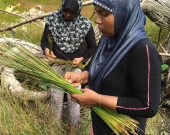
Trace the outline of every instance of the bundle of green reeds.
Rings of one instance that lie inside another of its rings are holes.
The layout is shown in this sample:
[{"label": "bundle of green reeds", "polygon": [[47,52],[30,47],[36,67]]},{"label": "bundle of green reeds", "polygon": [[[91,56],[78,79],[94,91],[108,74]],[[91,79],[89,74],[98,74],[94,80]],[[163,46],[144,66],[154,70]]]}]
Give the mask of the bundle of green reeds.
[{"label": "bundle of green reeds", "polygon": [[[47,63],[33,54],[28,50],[21,45],[17,45],[9,42],[8,43],[0,46],[0,63],[6,66],[13,68],[21,73],[22,75],[39,82],[48,83],[55,85],[62,88],[61,90],[65,90],[65,92],[70,93],[74,93],[79,94],[83,93],[75,87],[73,86],[61,76],[54,71]],[[111,111],[105,108],[101,108],[97,106],[95,106],[91,108],[91,109],[96,112],[107,125],[112,129],[114,133],[118,135],[122,134],[127,135],[131,133],[132,134],[137,135],[136,131],[140,130],[138,127],[138,122],[129,117],[125,115],[119,114],[115,111]]]},{"label": "bundle of green reeds", "polygon": [[[58,58],[54,59],[56,60],[50,61],[49,60],[49,64],[53,64],[57,66],[62,65],[68,65],[72,66],[73,64],[74,63],[70,60],[65,60]],[[83,64],[81,62],[78,66],[78,68],[83,69],[86,65],[87,64]]]}]

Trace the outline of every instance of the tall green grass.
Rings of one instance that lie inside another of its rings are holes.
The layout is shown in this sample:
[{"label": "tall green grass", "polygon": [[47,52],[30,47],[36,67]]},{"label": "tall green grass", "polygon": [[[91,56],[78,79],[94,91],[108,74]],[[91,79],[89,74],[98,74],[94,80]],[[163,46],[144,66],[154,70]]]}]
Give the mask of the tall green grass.
[{"label": "tall green grass", "polygon": [[[69,127],[68,123],[64,123],[59,121],[55,118],[51,109],[50,102],[49,100],[43,101],[27,101],[23,99],[14,97],[12,96],[11,95],[8,89],[4,87],[1,88],[0,91],[0,134],[5,135],[68,135]],[[90,115],[89,110],[85,110],[87,111],[83,111],[83,113],[81,117],[81,121],[77,124],[76,131],[76,135],[86,135],[89,133],[90,123]]]},{"label": "tall green grass", "polygon": [[0,134],[7,135],[33,135],[42,134],[47,135],[51,134],[55,135],[56,134],[61,135],[65,135],[67,134],[66,130],[68,126],[56,120],[52,114],[52,112],[50,106],[49,101],[28,101],[18,98],[11,96],[11,95],[8,89],[2,85],[2,87],[0,90],[0,107],[1,111],[0,120],[1,121],[0,126]]}]

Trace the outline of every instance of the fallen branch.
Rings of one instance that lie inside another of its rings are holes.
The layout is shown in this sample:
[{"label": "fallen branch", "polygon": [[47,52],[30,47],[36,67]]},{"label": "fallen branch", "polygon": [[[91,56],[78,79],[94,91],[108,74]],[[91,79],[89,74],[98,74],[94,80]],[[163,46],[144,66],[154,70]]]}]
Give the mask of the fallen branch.
[{"label": "fallen branch", "polygon": [[22,15],[11,12],[8,12],[4,10],[0,9],[0,11],[5,13],[10,14],[24,18]]},{"label": "fallen branch", "polygon": [[92,4],[93,1],[91,0],[85,2],[84,1],[82,5],[85,6]]},{"label": "fallen branch", "polygon": [[[10,14],[21,17],[22,18],[26,19],[26,17],[22,16],[22,15],[11,12],[8,12],[4,10],[0,9],[0,11],[5,13]],[[43,28],[34,22],[32,23],[41,28]],[[0,32],[3,32],[1,30],[0,28]],[[11,27],[10,30],[12,29]],[[5,31],[7,30],[2,30]],[[9,27],[10,27],[10,26],[9,25]],[[8,30],[9,30],[9,29],[8,28]]]},{"label": "fallen branch", "polygon": [[168,0],[143,0],[141,4],[141,7],[145,15],[153,22],[158,26],[162,28],[166,28],[166,29],[170,30],[170,1]]},{"label": "fallen branch", "polygon": [[0,29],[0,32],[2,32],[14,29],[15,28],[25,24],[30,23],[39,19],[42,19],[50,14],[51,13],[46,13],[46,14],[36,17],[26,20],[23,21],[14,25],[10,26],[9,26],[5,28]]},{"label": "fallen branch", "polygon": [[159,45],[165,53],[165,54],[169,54],[167,52],[161,44],[159,44]]},{"label": "fallen branch", "polygon": [[[48,13],[47,13],[33,18],[19,22],[19,23],[9,26],[5,28],[0,29],[0,32],[2,32],[14,29],[15,28],[28,23],[31,23],[37,20],[42,19],[46,17],[52,13],[52,12]],[[90,1],[83,2],[83,6],[86,6],[92,4],[92,0],[88,0]],[[0,9],[0,11],[8,13],[9,12],[3,11],[5,10]],[[11,13],[9,13],[15,15],[17,14]],[[17,15],[21,17],[23,16]]]},{"label": "fallen branch", "polygon": [[158,53],[162,56],[169,56],[170,58],[170,54],[164,53]]}]

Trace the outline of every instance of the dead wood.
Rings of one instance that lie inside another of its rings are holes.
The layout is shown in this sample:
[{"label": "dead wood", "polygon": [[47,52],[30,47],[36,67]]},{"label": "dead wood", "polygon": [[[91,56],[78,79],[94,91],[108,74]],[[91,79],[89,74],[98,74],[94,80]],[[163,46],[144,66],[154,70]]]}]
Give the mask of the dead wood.
[{"label": "dead wood", "polygon": [[[15,28],[28,23],[31,23],[37,20],[42,19],[46,17],[52,13],[51,11],[50,13],[42,14],[44,15],[39,15],[39,16],[28,19],[25,19],[25,20],[13,25],[9,26],[5,28],[1,28],[0,31],[1,32],[2,32],[14,29]],[[83,2],[83,6],[86,6],[92,4],[92,1],[90,0],[89,1]],[[0,11],[10,14],[11,14],[22,17],[23,19],[23,16],[9,12],[3,11],[5,10],[0,9]]]},{"label": "dead wood", "polygon": [[[6,67],[3,67],[3,65],[1,65],[1,84],[5,87],[9,89],[10,93],[14,96],[22,98],[28,100],[33,100],[37,99],[39,100],[43,100],[47,99],[50,95],[50,91],[32,91],[25,89],[27,88],[22,87],[20,82],[18,81],[14,75],[14,69]],[[11,38],[0,38],[0,45],[6,43],[10,42],[12,43],[21,45],[30,51],[35,55],[41,58],[45,57],[44,56],[41,47],[34,44],[29,43],[22,40]],[[14,47],[13,49],[15,49]]]},{"label": "dead wood", "polygon": [[165,50],[167,50],[168,54],[170,51],[170,31],[167,37],[166,42],[164,46]]},{"label": "dead wood", "polygon": [[[11,12],[7,12],[7,11],[0,9],[0,11],[9,14],[23,18],[23,19],[28,19],[25,16]],[[7,28],[2,28],[2,29],[0,29],[0,32],[7,31],[7,30],[12,30],[13,28],[12,26],[9,26]],[[37,26],[41,28],[43,28],[34,22],[31,22]],[[18,27],[17,25],[16,26],[14,26],[14,28]],[[24,25],[22,24],[18,26]],[[8,29],[6,30],[6,29]],[[3,30],[1,31],[1,30]]]},{"label": "dead wood", "polygon": [[27,20],[27,19],[23,21],[22,21],[19,23],[9,26],[5,28],[0,29],[0,32],[2,32],[6,31],[11,30],[22,25],[33,22],[39,19],[42,19],[50,14],[51,13],[46,13],[46,14],[38,16],[39,17],[35,17]]},{"label": "dead wood", "polygon": [[14,70],[11,68],[5,67],[0,70],[2,70],[1,75],[1,83],[10,90],[10,92],[13,96],[29,100],[43,100],[47,99],[50,95],[50,91],[44,91],[38,92],[27,90],[26,88],[22,87],[20,82],[15,78],[14,74]]},{"label": "dead wood", "polygon": [[142,0],[141,7],[145,15],[153,22],[158,26],[162,28],[166,28],[166,29],[170,30],[170,0]]}]

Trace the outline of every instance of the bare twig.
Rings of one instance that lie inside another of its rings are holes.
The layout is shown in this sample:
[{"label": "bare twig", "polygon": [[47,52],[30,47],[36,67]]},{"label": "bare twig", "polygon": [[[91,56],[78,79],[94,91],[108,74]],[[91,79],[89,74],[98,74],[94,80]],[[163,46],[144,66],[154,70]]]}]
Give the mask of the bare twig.
[{"label": "bare twig", "polygon": [[81,5],[86,6],[92,4],[92,0],[88,0],[90,1],[83,2],[83,4]]},{"label": "bare twig", "polygon": [[162,53],[158,53],[162,56],[169,56],[170,58],[170,54]]},{"label": "bare twig", "polygon": [[0,9],[0,11],[5,13],[10,14],[24,18],[22,15],[11,12],[8,12],[4,10]]},{"label": "bare twig", "polygon": [[[22,18],[26,19],[26,17],[22,16],[22,15],[11,12],[8,12],[4,10],[0,9],[0,11],[5,13],[10,14],[21,17]],[[34,22],[32,23],[41,28],[43,28]],[[3,32],[1,30],[0,28],[0,32]],[[11,27],[10,31],[12,29]],[[6,31],[6,30],[5,29],[5,31]]]},{"label": "bare twig", "polygon": [[22,21],[19,23],[15,24],[11,26],[9,26],[5,28],[0,29],[0,32],[2,32],[10,30],[25,24],[30,23],[39,19],[42,19],[50,14],[51,13],[47,13],[42,15],[41,15],[37,17],[32,18],[27,20]]},{"label": "bare twig", "polygon": [[161,44],[159,44],[162,49],[165,53],[165,54],[169,54],[167,52]]}]

